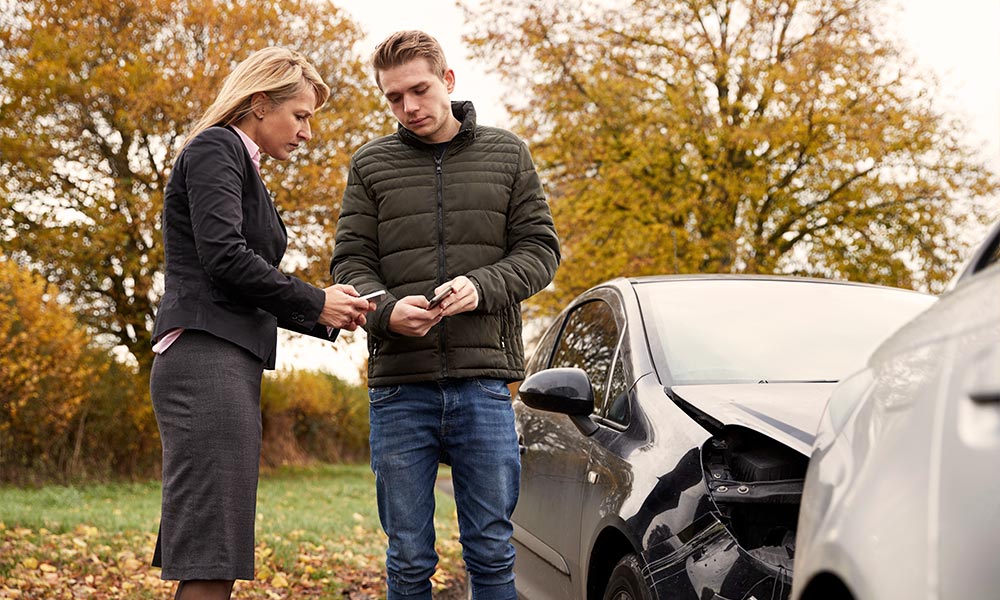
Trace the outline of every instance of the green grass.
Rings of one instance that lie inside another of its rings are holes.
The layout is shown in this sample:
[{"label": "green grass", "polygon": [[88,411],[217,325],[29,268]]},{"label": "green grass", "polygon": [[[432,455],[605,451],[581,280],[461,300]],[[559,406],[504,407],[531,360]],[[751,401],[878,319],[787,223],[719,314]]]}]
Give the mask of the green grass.
[{"label": "green grass", "polygon": [[[72,486],[49,486],[37,489],[0,488],[0,597],[38,598],[61,597],[97,588],[101,598],[141,598],[168,597],[158,580],[159,570],[148,567],[159,519],[160,482]],[[321,465],[310,467],[284,468],[262,474],[258,492],[257,519],[257,582],[238,583],[239,598],[271,598],[275,592],[293,595],[357,593],[377,596],[384,593],[381,580],[386,541],[378,522],[373,475],[367,465]],[[449,495],[438,492],[436,517],[441,565],[434,581],[439,590],[453,587],[463,578],[454,502]]]},{"label": "green grass", "polygon": [[141,483],[88,485],[82,487],[60,486],[48,486],[36,489],[27,489],[0,487],[0,519],[9,527],[15,526],[36,529],[45,528],[54,533],[64,533],[83,523],[107,531],[156,531],[160,508],[160,482]]}]

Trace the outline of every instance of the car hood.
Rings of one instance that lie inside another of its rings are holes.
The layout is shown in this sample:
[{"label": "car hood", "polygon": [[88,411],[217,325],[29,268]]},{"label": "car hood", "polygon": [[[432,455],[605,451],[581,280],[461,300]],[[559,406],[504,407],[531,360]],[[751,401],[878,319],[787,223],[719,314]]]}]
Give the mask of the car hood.
[{"label": "car hood", "polygon": [[757,384],[726,384],[680,385],[669,388],[675,395],[698,410],[727,425],[740,425],[761,433],[792,448],[806,456],[810,456],[820,417],[834,387],[835,383],[761,383]]}]

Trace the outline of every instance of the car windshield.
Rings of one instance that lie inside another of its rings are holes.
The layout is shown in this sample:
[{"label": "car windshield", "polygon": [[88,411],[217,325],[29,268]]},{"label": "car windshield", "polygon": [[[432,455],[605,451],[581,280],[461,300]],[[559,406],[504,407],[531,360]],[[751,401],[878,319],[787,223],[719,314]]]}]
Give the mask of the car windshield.
[{"label": "car windshield", "polygon": [[719,279],[715,280],[681,280],[635,283],[636,289],[656,369],[673,384],[796,382],[836,381],[863,367],[869,356],[885,338],[932,303],[935,297],[897,289],[807,281],[796,281]]}]

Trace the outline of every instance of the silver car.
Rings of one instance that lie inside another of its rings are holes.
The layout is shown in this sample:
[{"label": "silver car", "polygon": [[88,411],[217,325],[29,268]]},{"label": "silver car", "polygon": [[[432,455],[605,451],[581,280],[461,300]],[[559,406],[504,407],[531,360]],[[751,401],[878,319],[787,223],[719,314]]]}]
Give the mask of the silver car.
[{"label": "silver car", "polygon": [[997,225],[951,288],[941,299],[885,341],[868,361],[867,368],[838,384],[821,419],[804,488],[799,521],[792,596],[794,600],[843,599],[862,600],[992,598],[1000,597],[1000,479],[995,470],[1000,463],[1000,229]]}]

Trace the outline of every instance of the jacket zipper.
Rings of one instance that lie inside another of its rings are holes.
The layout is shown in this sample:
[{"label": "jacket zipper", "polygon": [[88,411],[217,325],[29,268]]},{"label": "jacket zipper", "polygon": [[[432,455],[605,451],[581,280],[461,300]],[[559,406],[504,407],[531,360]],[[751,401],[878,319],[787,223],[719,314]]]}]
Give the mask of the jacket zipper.
[{"label": "jacket zipper", "polygon": [[[443,283],[447,274],[445,258],[445,246],[443,204],[443,174],[442,163],[447,147],[439,152],[435,152],[435,156],[437,192],[437,217],[438,239],[438,261],[439,271],[438,284]],[[445,378],[448,372],[446,338],[446,325],[443,319],[440,324],[439,341],[440,366],[441,370],[440,377]]]}]

